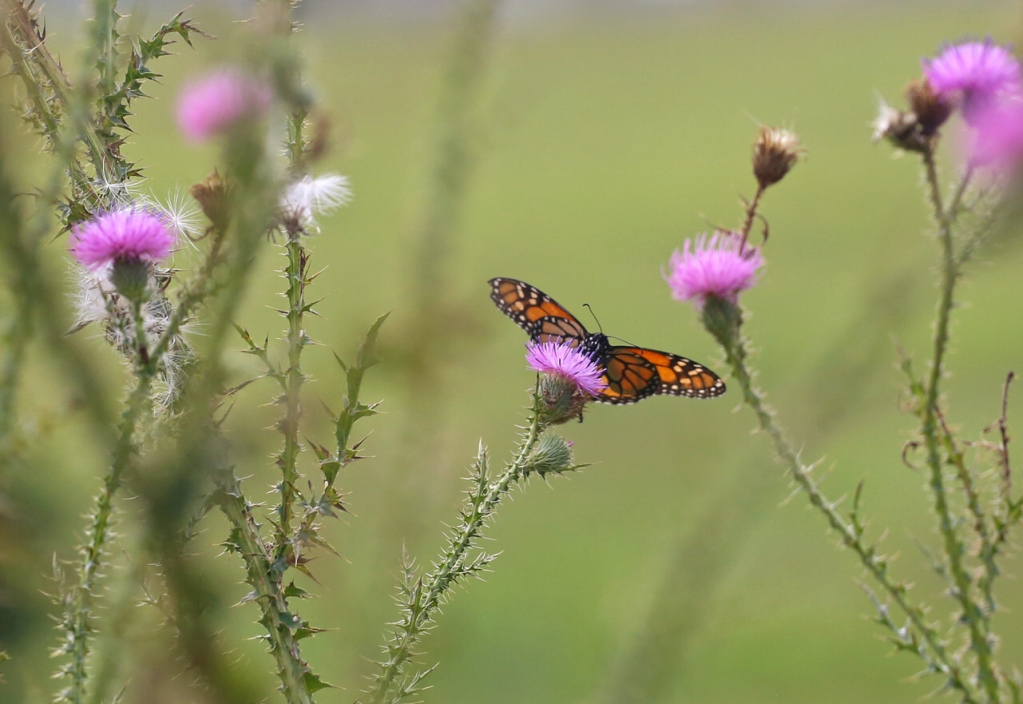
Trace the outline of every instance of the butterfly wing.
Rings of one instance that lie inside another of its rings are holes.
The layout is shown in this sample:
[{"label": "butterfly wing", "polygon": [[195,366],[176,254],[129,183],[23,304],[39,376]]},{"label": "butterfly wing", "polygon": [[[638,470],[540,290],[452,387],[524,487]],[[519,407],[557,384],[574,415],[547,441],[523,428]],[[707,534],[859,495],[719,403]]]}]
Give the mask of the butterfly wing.
[{"label": "butterfly wing", "polygon": [[718,376],[695,361],[673,354],[645,348],[622,346],[614,346],[609,348],[604,379],[608,385],[597,397],[598,401],[615,404],[633,403],[656,394],[666,394],[700,398],[714,397],[725,393],[725,384]]},{"label": "butterfly wing", "polygon": [[491,298],[499,309],[525,330],[534,342],[555,342],[569,344],[574,348],[580,345],[588,334],[584,326],[568,311],[549,296],[538,289],[524,282],[508,278],[496,278],[489,281],[492,288]]}]

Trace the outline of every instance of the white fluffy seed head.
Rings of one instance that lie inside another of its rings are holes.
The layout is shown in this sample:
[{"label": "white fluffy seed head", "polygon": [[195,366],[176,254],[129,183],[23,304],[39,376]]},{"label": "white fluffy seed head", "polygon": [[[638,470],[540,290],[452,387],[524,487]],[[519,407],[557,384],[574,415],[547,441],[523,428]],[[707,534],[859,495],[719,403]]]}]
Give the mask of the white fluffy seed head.
[{"label": "white fluffy seed head", "polygon": [[336,174],[324,174],[316,177],[306,175],[290,184],[283,192],[280,205],[284,218],[298,222],[307,229],[317,229],[315,216],[327,213],[351,201],[352,193],[347,177]]}]

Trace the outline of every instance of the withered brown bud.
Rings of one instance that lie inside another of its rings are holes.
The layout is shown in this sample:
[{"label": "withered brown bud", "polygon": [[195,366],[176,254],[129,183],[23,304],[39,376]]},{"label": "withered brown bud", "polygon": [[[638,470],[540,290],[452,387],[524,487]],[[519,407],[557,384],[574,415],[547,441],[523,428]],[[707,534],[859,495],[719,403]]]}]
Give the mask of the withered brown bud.
[{"label": "withered brown bud", "polygon": [[912,113],[916,116],[921,132],[925,136],[930,136],[936,133],[941,126],[952,115],[953,107],[947,100],[936,94],[927,80],[922,78],[911,81],[903,91]]},{"label": "withered brown bud", "polygon": [[216,229],[222,229],[226,227],[229,217],[229,206],[230,184],[222,178],[215,169],[206,179],[189,187],[189,194],[196,200],[203,212]]},{"label": "withered brown bud", "polygon": [[778,182],[790,171],[804,151],[800,145],[797,136],[791,131],[775,128],[761,127],[760,132],[753,146],[753,171],[761,188],[766,188]]},{"label": "withered brown bud", "polygon": [[874,122],[873,140],[877,142],[883,139],[887,140],[897,147],[910,151],[923,152],[929,149],[930,138],[924,134],[915,113],[896,109],[882,102],[878,116]]}]

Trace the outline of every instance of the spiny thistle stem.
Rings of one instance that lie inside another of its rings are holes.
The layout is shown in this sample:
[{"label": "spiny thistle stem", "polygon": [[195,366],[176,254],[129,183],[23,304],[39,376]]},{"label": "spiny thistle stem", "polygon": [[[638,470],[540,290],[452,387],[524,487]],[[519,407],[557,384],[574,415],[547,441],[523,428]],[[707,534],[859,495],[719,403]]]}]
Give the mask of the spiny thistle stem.
[{"label": "spiny thistle stem", "polygon": [[[73,149],[68,146],[68,139],[61,134],[61,126],[59,117],[42,92],[43,79],[38,78],[29,59],[35,53],[29,49],[23,49],[12,30],[11,25],[16,21],[16,14],[25,12],[23,5],[10,0],[2,5],[8,21],[0,22],[0,45],[10,58],[13,66],[27,92],[32,105],[33,114],[39,119],[51,150],[60,155],[66,163],[69,178],[74,189],[94,199],[92,185]],[[24,41],[25,37],[22,31],[17,35]],[[98,201],[91,204],[97,207]],[[31,19],[26,22],[31,26]]]},{"label": "spiny thistle stem", "polygon": [[752,200],[746,205],[745,212],[745,219],[740,231],[741,237],[741,241],[739,249],[740,252],[744,251],[753,223],[757,213],[757,209],[761,198],[766,189],[764,185],[758,184],[757,189]]},{"label": "spiny thistle stem", "polygon": [[[743,394],[744,401],[756,415],[760,428],[770,436],[776,452],[797,484],[806,494],[812,506],[824,516],[830,527],[838,533],[844,545],[852,550],[866,569],[906,616],[916,631],[921,634],[931,652],[934,665],[947,679],[948,686],[960,692],[964,703],[976,704],[980,702],[969,683],[962,675],[953,655],[949,653],[934,628],[927,623],[924,610],[908,601],[905,585],[892,581],[887,574],[888,560],[877,552],[876,545],[866,545],[863,540],[863,529],[856,523],[850,523],[838,512],[836,503],[826,497],[811,476],[812,466],[804,465],[792,445],[774,419],[760,392],[753,385],[752,376],[746,364],[747,353],[741,331],[741,313],[733,304],[719,299],[707,300],[704,310],[705,324],[725,351],[726,359]],[[707,325],[708,315],[720,314],[720,306],[727,306],[726,310],[731,317],[731,325]]]},{"label": "spiny thistle stem", "polygon": [[[285,394],[285,415],[281,422],[281,429],[285,439],[285,445],[279,461],[282,477],[280,489],[281,499],[276,549],[277,559],[286,558],[290,542],[297,483],[299,479],[297,464],[300,448],[299,438],[301,406],[301,393],[304,377],[301,367],[301,354],[307,342],[304,326],[306,273],[307,254],[297,234],[289,235],[287,246],[288,261],[286,271],[288,308],[286,316],[288,321],[287,337],[289,366],[287,372],[287,390]],[[297,552],[293,557],[298,558]]]},{"label": "spiny thistle stem", "polygon": [[147,406],[152,376],[140,375],[132,392],[123,416],[110,470],[104,480],[104,487],[98,498],[88,533],[89,541],[82,549],[77,585],[73,588],[73,596],[67,625],[70,630],[70,653],[72,661],[68,674],[72,680],[68,700],[74,704],[81,704],[84,700],[87,679],[86,662],[89,651],[89,635],[91,631],[92,607],[97,577],[104,562],[104,554],[109,535],[113,508],[113,499],[121,484],[122,477],[136,453],[135,433]]},{"label": "spiny thistle stem", "polygon": [[197,307],[212,293],[215,286],[213,275],[218,267],[224,262],[223,246],[226,232],[218,227],[212,234],[212,244],[198,272],[192,281],[182,290],[164,331],[154,344],[150,353],[150,372],[155,373],[156,369],[155,364],[170,347],[175,337],[180,334],[181,328],[194,312]]},{"label": "spiny thistle stem", "polygon": [[295,631],[303,626],[301,620],[289,612],[285,597],[279,585],[272,575],[272,558],[259,533],[258,525],[236,477],[228,474],[218,478],[218,502],[225,515],[234,527],[231,538],[234,547],[244,560],[247,574],[246,580],[254,590],[254,598],[263,613],[262,623],[266,631],[271,651],[277,663],[277,672],[284,695],[289,704],[312,704],[313,700],[306,679],[310,672],[308,666],[301,660]]},{"label": "spiny thistle stem", "polygon": [[[948,503],[944,482],[943,469],[944,461],[938,424],[940,388],[948,342],[951,313],[954,303],[954,288],[960,273],[954,250],[953,233],[955,214],[944,209],[938,175],[933,153],[927,149],[923,154],[929,196],[933,209],[942,251],[940,291],[930,371],[926,384],[921,429],[924,439],[930,476],[929,484],[953,584],[952,595],[962,608],[962,620],[968,627],[972,649],[977,661],[979,680],[988,701],[997,701],[999,687],[992,660],[992,649],[989,637],[988,621],[981,607],[971,598],[972,580],[963,563],[964,546]],[[964,183],[969,177],[969,171],[962,179]],[[957,195],[964,190],[960,186]]]},{"label": "spiny thistle stem", "polygon": [[[17,206],[16,190],[5,168],[9,158],[4,146],[0,144],[0,253],[12,273],[11,288],[17,291],[21,302],[25,305],[24,315],[29,316],[53,351],[68,367],[67,379],[77,388],[79,396],[89,407],[88,417],[93,423],[100,437],[113,439],[109,424],[116,413],[109,402],[91,362],[76,346],[67,343],[62,318],[53,312],[61,308],[60,295],[42,269],[39,257],[39,246],[50,226],[50,214],[43,205],[28,223]],[[62,172],[55,170],[39,197],[40,203],[48,205],[57,202],[63,181]]]},{"label": "spiny thistle stem", "polygon": [[[287,307],[286,318],[288,322],[287,337],[288,350],[287,387],[285,394],[285,416],[279,423],[286,443],[278,461],[282,475],[280,487],[281,501],[279,508],[279,522],[275,539],[275,560],[289,559],[289,548],[293,553],[290,557],[298,564],[299,555],[297,546],[293,545],[292,527],[299,475],[297,464],[301,449],[299,438],[301,415],[301,397],[304,378],[301,366],[301,355],[308,341],[304,328],[304,315],[308,308],[305,301],[306,275],[308,256],[301,239],[304,233],[300,227],[288,228],[286,248],[287,264],[285,270]],[[305,145],[304,134],[305,108],[293,107],[289,117],[287,151],[291,170],[295,176],[303,170]],[[294,22],[288,22],[285,33],[290,36],[295,30]],[[285,12],[291,17],[291,4]]]},{"label": "spiny thistle stem", "polygon": [[481,446],[477,464],[476,483],[468,501],[462,512],[460,525],[451,535],[441,557],[425,580],[419,579],[409,593],[409,603],[386,650],[388,658],[375,678],[376,684],[368,699],[369,704],[381,704],[399,701],[405,694],[405,688],[401,688],[388,700],[388,695],[396,685],[395,681],[403,675],[405,667],[413,656],[415,647],[426,631],[433,618],[434,613],[456,581],[467,573],[465,567],[467,553],[475,544],[484,526],[512,485],[525,478],[528,473],[527,459],[546,427],[541,419],[541,397],[534,391],[534,402],[527,428],[514,458],[494,481],[487,482],[485,449]]},{"label": "spiny thistle stem", "polygon": [[95,53],[95,67],[99,75],[98,85],[103,95],[112,95],[116,89],[117,49],[117,41],[119,37],[116,26],[119,16],[116,10],[117,0],[94,0],[93,32],[92,30],[93,45],[92,49]]},{"label": "spiny thistle stem", "polygon": [[97,176],[102,182],[111,183],[120,181],[110,171],[110,160],[96,129],[89,117],[84,101],[74,95],[71,87],[58,62],[54,59],[37,33],[33,21],[23,3],[15,0],[8,0],[9,15],[14,31],[28,49],[28,55],[34,63],[42,72],[65,112],[71,119],[77,134],[85,144]]}]

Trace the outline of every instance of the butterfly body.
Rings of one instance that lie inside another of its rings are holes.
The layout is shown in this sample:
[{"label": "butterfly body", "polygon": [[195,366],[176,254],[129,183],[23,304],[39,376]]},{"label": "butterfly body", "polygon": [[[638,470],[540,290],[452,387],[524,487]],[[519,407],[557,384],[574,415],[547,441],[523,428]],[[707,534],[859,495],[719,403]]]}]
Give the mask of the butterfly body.
[{"label": "butterfly body", "polygon": [[525,282],[508,278],[495,278],[489,282],[492,288],[491,297],[497,307],[527,332],[533,342],[553,342],[569,345],[587,355],[603,371],[603,379],[607,386],[595,397],[598,401],[615,404],[633,403],[656,394],[668,394],[699,398],[712,398],[725,392],[724,382],[715,374],[697,362],[671,353],[641,347],[612,345],[604,333],[590,333],[572,314],[546,294]]}]

